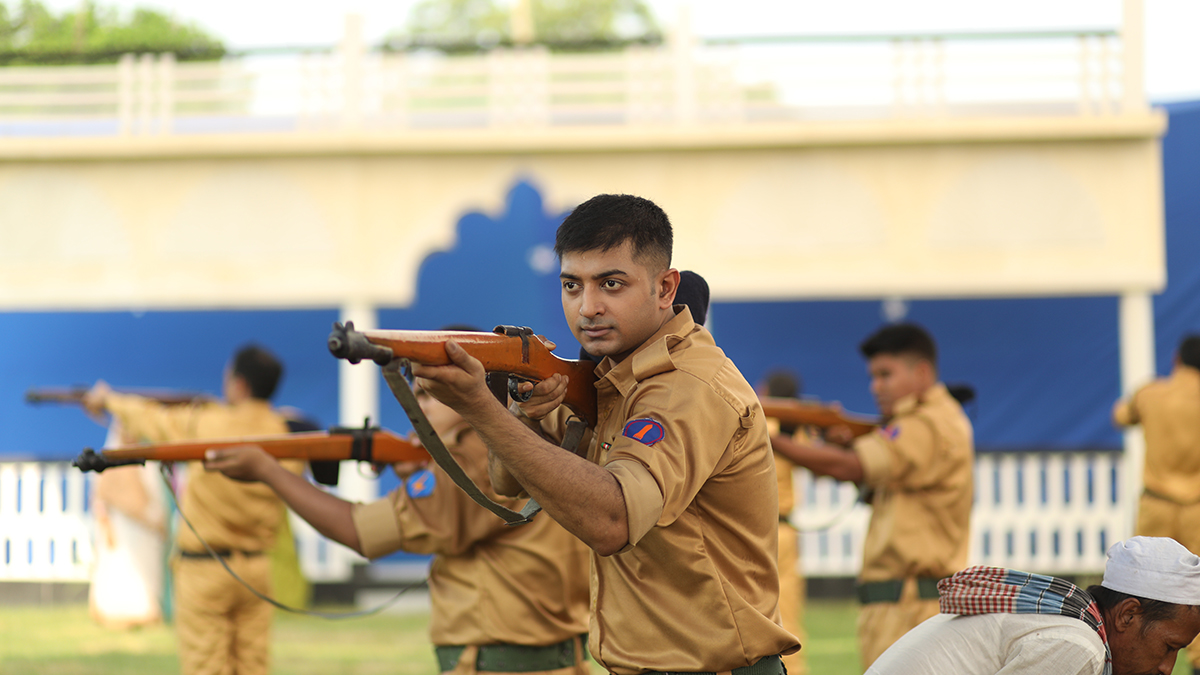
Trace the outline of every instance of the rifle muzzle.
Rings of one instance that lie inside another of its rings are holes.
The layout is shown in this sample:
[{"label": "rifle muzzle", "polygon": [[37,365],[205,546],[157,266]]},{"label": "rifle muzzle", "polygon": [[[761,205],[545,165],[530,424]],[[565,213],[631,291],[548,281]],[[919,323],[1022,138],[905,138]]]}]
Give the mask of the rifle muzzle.
[{"label": "rifle muzzle", "polygon": [[352,321],[348,321],[344,326],[338,322],[333,323],[333,329],[328,339],[328,348],[335,357],[345,359],[352,363],[356,364],[365,359],[371,360],[381,366],[385,366],[393,360],[393,352],[390,348],[377,345],[370,342],[364,334],[355,330]]}]

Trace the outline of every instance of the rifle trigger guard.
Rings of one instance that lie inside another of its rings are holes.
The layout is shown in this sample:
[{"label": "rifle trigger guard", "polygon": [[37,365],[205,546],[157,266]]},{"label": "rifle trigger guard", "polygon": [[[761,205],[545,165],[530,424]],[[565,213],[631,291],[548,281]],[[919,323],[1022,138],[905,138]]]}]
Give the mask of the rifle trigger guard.
[{"label": "rifle trigger guard", "polygon": [[507,380],[508,384],[508,394],[513,400],[522,403],[528,401],[532,395],[532,390],[525,392],[520,392],[518,386],[522,379],[512,375],[510,375]]}]

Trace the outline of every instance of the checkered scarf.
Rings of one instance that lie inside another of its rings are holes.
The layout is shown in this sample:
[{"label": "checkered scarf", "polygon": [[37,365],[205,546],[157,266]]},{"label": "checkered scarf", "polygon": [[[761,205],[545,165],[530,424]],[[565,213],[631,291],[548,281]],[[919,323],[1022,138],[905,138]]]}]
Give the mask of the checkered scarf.
[{"label": "checkered scarf", "polygon": [[974,566],[938,582],[940,612],[947,614],[967,615],[999,613],[1062,615],[1080,619],[1097,633],[1105,646],[1106,658],[1104,675],[1112,675],[1112,660],[1104,625],[1097,603],[1087,592],[1071,583],[1059,578],[987,566]]}]

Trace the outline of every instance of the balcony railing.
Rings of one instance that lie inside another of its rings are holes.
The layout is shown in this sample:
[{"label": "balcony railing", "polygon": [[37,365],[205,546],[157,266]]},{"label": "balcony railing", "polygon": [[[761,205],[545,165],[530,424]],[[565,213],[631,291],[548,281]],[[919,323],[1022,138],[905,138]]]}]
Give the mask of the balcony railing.
[{"label": "balcony railing", "polygon": [[661,46],[633,45],[610,51],[562,52],[541,47],[507,48],[461,54],[415,49],[403,52],[372,52],[350,36],[336,49],[321,52],[241,55],[216,62],[178,62],[170,55],[127,55],[112,65],[0,67],[0,136],[149,136],[175,134],[258,132],[405,131],[464,128],[493,129],[604,126],[743,125],[804,120],[927,118],[997,115],[1091,116],[1121,114],[1142,96],[1127,97],[1122,41],[1114,30],[986,34],[811,36],[721,40],[676,36]]}]

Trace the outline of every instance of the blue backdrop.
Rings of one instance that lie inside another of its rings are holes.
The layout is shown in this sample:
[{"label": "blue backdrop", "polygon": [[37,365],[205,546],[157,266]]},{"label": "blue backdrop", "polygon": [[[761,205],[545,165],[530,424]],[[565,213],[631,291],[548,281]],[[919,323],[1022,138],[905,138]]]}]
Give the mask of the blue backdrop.
[{"label": "blue backdrop", "polygon": [[[30,386],[88,384],[101,377],[118,386],[156,386],[219,392],[221,370],[232,352],[246,341],[259,341],[279,353],[288,368],[277,402],[302,408],[327,426],[336,420],[336,363],[323,345],[336,309],[300,311],[253,311],[0,313],[0,456],[63,459],[103,440],[103,431],[74,409],[31,408],[21,398]],[[1120,439],[1107,418],[1119,391],[1117,299],[1112,297],[913,301],[906,305],[905,317],[927,325],[939,340],[943,379],[972,384],[979,394],[970,407],[980,449],[1106,449],[1119,447]],[[458,221],[455,247],[429,256],[419,270],[416,300],[411,307],[382,309],[379,324],[386,328],[436,328],[449,323],[470,323],[486,330],[500,323],[527,325],[559,342],[558,354],[571,357],[579,351],[562,318],[552,237],[565,213],[548,213],[534,184],[519,180],[509,192],[504,214],[467,213]],[[719,343],[753,382],[771,368],[789,367],[803,374],[808,395],[842,402],[848,409],[872,413],[864,366],[855,346],[885,320],[881,301],[715,302],[709,323]],[[1155,301],[1159,373],[1168,373],[1173,351],[1184,332],[1200,330],[1200,146],[1200,102],[1169,105],[1170,123],[1163,145],[1168,287]],[[409,428],[401,410],[389,397],[381,408],[381,424],[401,432]]]}]

